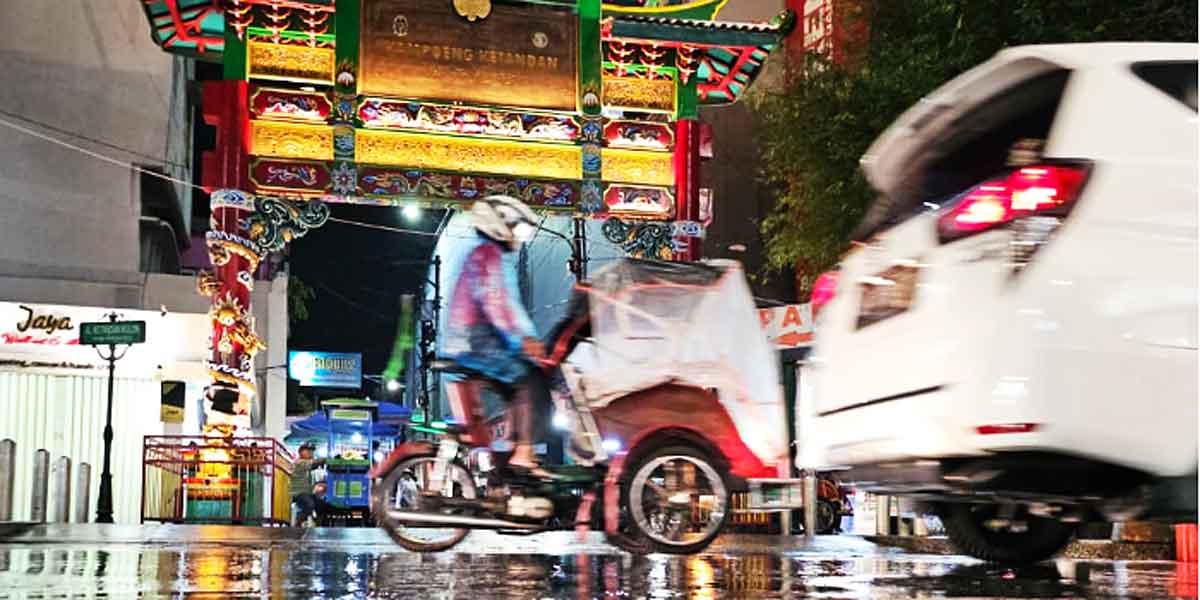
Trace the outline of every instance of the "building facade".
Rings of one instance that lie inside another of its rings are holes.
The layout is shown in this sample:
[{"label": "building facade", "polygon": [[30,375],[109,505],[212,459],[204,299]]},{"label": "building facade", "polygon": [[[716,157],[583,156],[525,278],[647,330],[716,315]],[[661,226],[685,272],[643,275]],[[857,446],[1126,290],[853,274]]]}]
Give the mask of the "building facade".
[{"label": "building facade", "polygon": [[[123,523],[138,522],[142,435],[198,432],[205,375],[202,354],[208,332],[207,301],[196,293],[194,277],[181,275],[181,257],[191,242],[192,103],[187,89],[194,70],[193,60],[161,53],[148,34],[139,2],[59,3],[34,2],[9,5],[0,21],[0,52],[7,66],[0,74],[0,318],[0,437],[18,442],[17,519],[27,518],[29,464],[37,448],[92,465],[91,498],[97,498],[106,396],[106,365],[91,348],[78,346],[78,324],[117,311],[125,319],[147,321],[147,342],[118,363],[114,400],[114,472],[116,520]],[[260,282],[255,291],[259,329],[275,347],[258,358],[257,376],[266,384],[251,417],[260,432],[282,437],[285,375],[268,367],[286,363],[286,278]],[[185,382],[187,401],[183,422],[162,422],[162,381]],[[278,402],[265,402],[278,380]]]}]

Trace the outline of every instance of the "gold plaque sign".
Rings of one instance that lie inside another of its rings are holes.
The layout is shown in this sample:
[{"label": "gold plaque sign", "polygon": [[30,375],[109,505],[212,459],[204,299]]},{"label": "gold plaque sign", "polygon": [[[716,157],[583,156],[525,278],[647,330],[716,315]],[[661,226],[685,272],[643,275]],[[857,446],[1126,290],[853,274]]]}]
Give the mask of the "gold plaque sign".
[{"label": "gold plaque sign", "polygon": [[528,4],[522,5],[492,4],[486,17],[479,16],[483,9],[476,10],[474,22],[458,14],[451,2],[423,0],[363,0],[360,60],[360,92],[369,95],[573,111],[577,108],[576,74],[578,58],[578,17],[567,10]]},{"label": "gold plaque sign", "polygon": [[[581,172],[581,149],[573,145],[493,140],[384,131],[360,130],[356,140],[356,161],[360,163],[461,171],[495,174],[560,179],[577,179]],[[669,160],[672,154],[664,154]]]}]

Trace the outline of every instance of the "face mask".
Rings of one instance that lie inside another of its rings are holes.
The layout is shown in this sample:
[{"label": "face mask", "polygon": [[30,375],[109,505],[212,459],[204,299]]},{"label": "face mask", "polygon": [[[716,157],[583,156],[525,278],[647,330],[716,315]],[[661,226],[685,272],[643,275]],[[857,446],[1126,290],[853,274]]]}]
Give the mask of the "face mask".
[{"label": "face mask", "polygon": [[526,222],[520,222],[513,227],[512,232],[513,230],[514,241],[521,243],[527,242],[531,239],[537,228]]}]

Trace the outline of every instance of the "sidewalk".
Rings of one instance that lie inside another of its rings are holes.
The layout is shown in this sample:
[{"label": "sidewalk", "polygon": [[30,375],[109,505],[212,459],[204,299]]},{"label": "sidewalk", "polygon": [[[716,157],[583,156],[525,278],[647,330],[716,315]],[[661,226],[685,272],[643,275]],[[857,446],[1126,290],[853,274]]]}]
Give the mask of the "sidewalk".
[{"label": "sidewalk", "polygon": [[158,545],[163,544],[208,544],[256,546],[302,542],[307,543],[354,544],[393,544],[385,532],[377,528],[312,528],[211,525],[149,524],[137,525],[90,524],[0,524],[0,543],[19,544],[25,543],[124,544]]}]

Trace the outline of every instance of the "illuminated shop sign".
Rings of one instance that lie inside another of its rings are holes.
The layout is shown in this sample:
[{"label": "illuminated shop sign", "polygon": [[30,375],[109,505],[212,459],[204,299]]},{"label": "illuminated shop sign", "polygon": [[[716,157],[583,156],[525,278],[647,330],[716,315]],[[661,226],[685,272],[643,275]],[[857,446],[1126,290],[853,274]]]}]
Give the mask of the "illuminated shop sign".
[{"label": "illuminated shop sign", "polygon": [[303,386],[357,388],[361,387],[362,373],[362,358],[360,353],[339,353],[294,351],[289,353],[289,375]]}]

